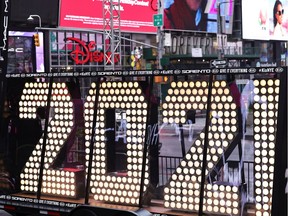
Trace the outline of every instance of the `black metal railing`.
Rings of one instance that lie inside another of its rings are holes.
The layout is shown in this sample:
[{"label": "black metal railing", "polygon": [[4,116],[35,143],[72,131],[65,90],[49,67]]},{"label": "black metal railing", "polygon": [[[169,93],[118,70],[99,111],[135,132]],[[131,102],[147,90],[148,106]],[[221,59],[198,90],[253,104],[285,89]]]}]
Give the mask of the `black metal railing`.
[{"label": "black metal railing", "polygon": [[161,186],[166,184],[171,176],[174,172],[180,163],[180,162],[182,159],[182,157],[166,156],[159,156],[159,185]]},{"label": "black metal railing", "polygon": [[235,184],[239,184],[244,183],[246,184],[247,202],[253,202],[254,198],[254,162],[252,161],[244,161],[242,165],[242,166],[244,170],[244,174],[245,178],[243,182],[241,182],[241,163],[238,161],[227,161],[228,165],[228,170],[227,175],[228,175],[226,179],[225,180],[229,182],[233,182]]},{"label": "black metal railing", "polygon": [[[247,202],[253,202],[254,198],[254,162],[252,161],[244,161],[242,165],[244,170],[245,180],[241,183],[241,163],[238,161],[227,161],[228,169],[221,172],[219,172],[224,176],[218,177],[225,181],[230,182],[236,185],[240,185],[242,183],[246,184],[247,197],[246,198]],[[182,159],[182,157],[167,156],[159,156],[159,186],[162,186],[166,184],[179,165]]]}]

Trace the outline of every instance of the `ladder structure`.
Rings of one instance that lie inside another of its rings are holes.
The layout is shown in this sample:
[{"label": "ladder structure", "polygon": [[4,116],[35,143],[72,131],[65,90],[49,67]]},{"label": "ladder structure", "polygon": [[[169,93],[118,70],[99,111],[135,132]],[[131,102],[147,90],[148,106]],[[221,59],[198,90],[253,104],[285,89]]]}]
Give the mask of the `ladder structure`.
[{"label": "ladder structure", "polygon": [[103,28],[104,46],[103,44],[104,50],[104,70],[110,70],[121,69],[121,40],[120,17],[120,0],[103,0]]}]

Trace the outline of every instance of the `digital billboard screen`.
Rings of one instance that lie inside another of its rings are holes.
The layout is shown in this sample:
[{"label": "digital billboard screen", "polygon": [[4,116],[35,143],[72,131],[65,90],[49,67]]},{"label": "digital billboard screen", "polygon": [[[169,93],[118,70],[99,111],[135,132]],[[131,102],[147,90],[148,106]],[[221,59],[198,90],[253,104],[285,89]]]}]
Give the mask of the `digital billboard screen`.
[{"label": "digital billboard screen", "polygon": [[33,58],[33,38],[31,37],[27,37],[9,36],[8,41],[9,41],[8,58],[7,73],[25,73],[34,72],[35,68],[35,58]]},{"label": "digital billboard screen", "polygon": [[288,10],[288,0],[253,0],[254,1],[248,0],[242,0],[242,23],[243,39],[266,40],[277,40],[288,41],[288,18],[287,14]]},{"label": "digital billboard screen", "polygon": [[[167,30],[186,31],[195,31],[213,33],[218,33],[218,23],[221,28],[221,33],[230,34],[232,33],[233,24],[234,2],[233,0],[170,0],[164,0],[164,26],[163,28]],[[218,6],[220,9],[220,14],[221,20],[217,20]]]},{"label": "digital billboard screen", "polygon": [[35,48],[33,36],[36,32],[9,31],[8,46],[8,62],[7,73],[19,73],[40,72],[44,72],[44,54],[43,37],[43,33],[41,32],[38,33],[39,35],[40,46]]},{"label": "digital billboard screen", "polygon": [[[59,25],[62,27],[84,28],[86,29],[103,30],[103,0],[62,0],[60,6],[60,16]],[[139,1],[125,0],[121,0],[119,8],[117,8],[117,11],[120,11],[120,27],[121,31],[126,32],[153,33],[157,33],[157,28],[153,26],[153,15],[157,13],[155,9],[155,3],[158,0],[143,0]],[[111,6],[109,4],[105,4],[105,8],[109,8]],[[107,14],[105,17],[107,18]]]}]

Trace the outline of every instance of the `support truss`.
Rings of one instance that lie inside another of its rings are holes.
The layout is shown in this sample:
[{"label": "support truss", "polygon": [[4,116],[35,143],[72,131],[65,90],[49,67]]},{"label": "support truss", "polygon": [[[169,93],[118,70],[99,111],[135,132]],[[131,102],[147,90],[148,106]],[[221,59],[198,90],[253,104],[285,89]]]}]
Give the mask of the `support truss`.
[{"label": "support truss", "polygon": [[105,55],[104,62],[104,69],[107,70],[111,70],[120,69],[121,63],[121,41],[120,18],[120,0],[103,0],[103,21],[104,43],[104,57]]}]

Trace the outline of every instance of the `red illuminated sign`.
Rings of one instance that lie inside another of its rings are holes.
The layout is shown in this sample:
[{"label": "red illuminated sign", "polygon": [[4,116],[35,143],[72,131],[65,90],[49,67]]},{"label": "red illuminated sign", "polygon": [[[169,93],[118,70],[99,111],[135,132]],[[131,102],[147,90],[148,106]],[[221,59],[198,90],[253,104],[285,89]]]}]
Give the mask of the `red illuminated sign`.
[{"label": "red illuminated sign", "polygon": [[[103,30],[103,0],[61,0],[60,11],[59,26],[64,27],[82,28]],[[127,1],[121,1],[119,8],[120,16],[121,17],[120,26],[121,31],[126,32],[157,33],[157,28],[153,26],[153,15],[157,13],[155,5],[157,1],[146,0],[136,1],[129,0]],[[109,8],[111,6],[109,4],[105,4],[105,8]]]},{"label": "red illuminated sign", "polygon": [[[100,63],[104,62],[104,60],[105,56],[103,52],[98,50],[95,50],[96,45],[95,41],[90,41],[86,46],[86,42],[79,39],[77,38],[69,37],[65,39],[69,42],[69,40],[77,43],[74,50],[70,53],[70,56],[76,64],[85,64],[89,62],[95,62]],[[106,53],[106,59],[107,63],[111,63],[111,60],[112,52],[108,51]],[[114,54],[114,63],[118,63],[120,59],[120,55],[118,54]]]}]

